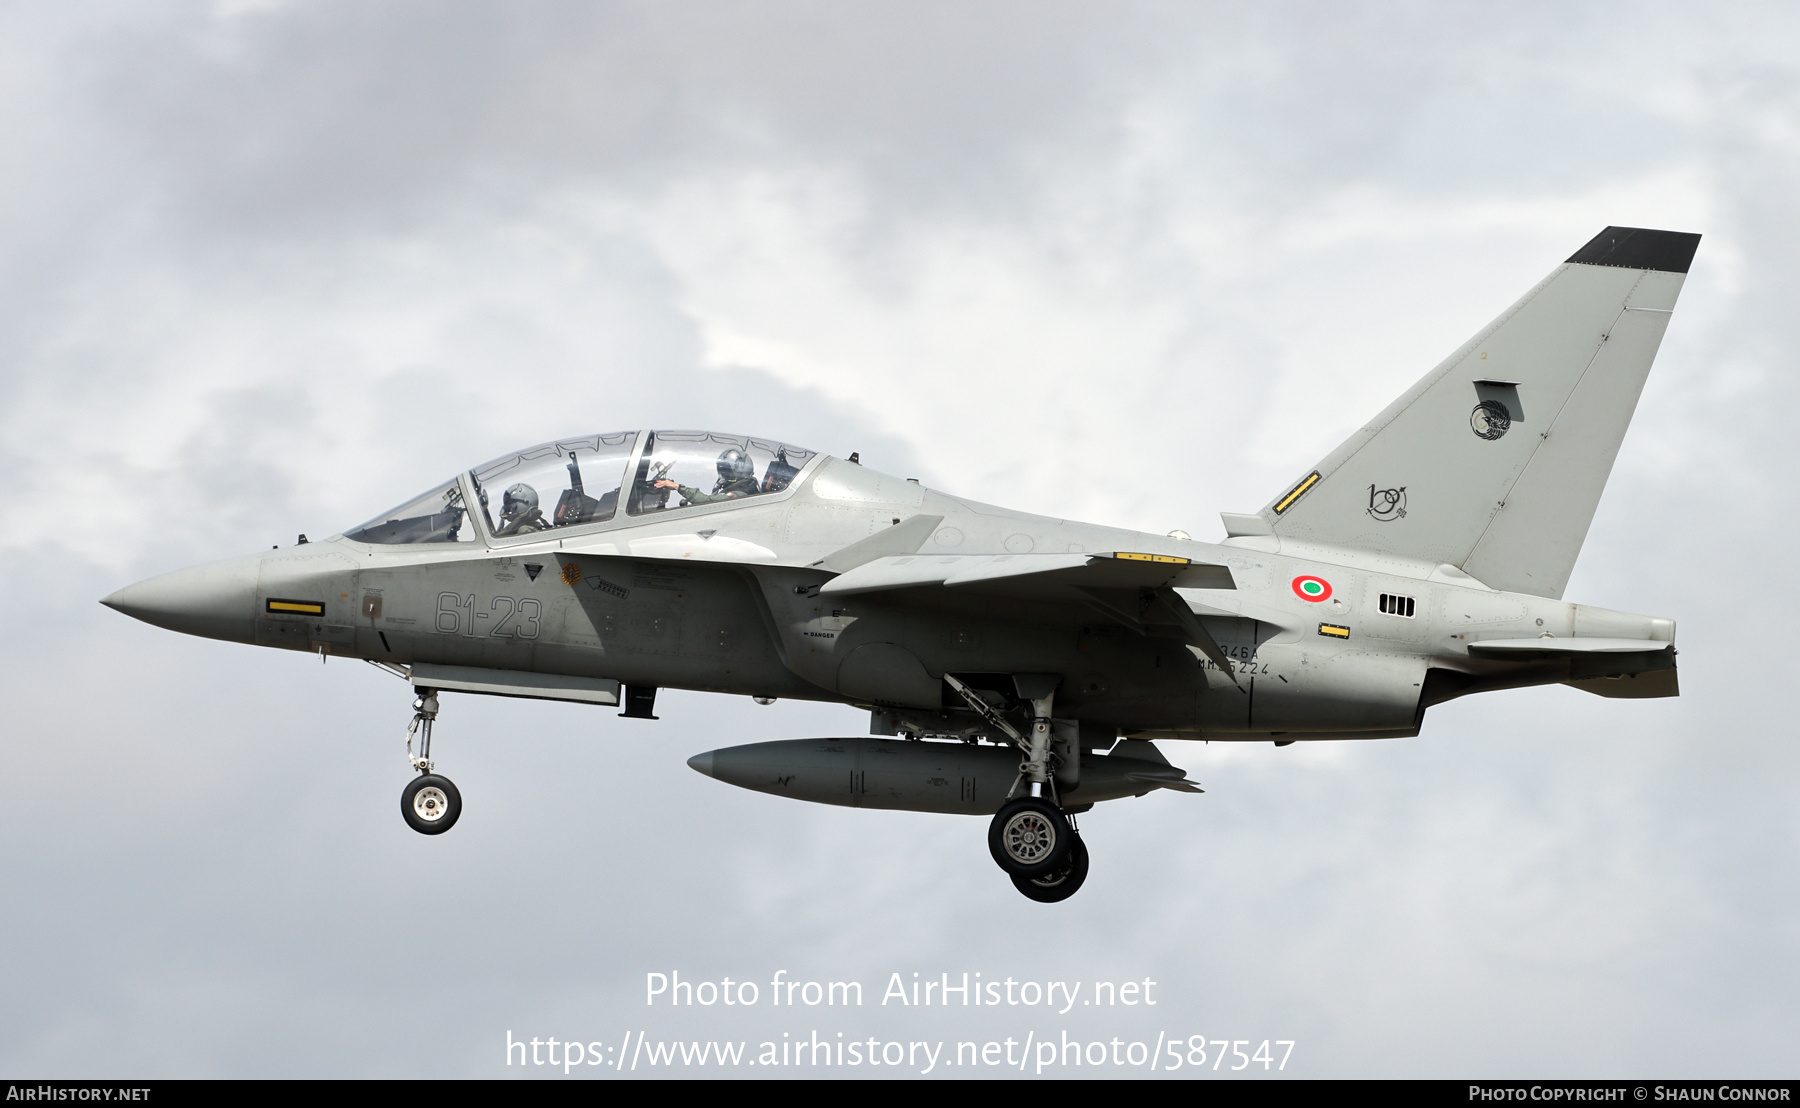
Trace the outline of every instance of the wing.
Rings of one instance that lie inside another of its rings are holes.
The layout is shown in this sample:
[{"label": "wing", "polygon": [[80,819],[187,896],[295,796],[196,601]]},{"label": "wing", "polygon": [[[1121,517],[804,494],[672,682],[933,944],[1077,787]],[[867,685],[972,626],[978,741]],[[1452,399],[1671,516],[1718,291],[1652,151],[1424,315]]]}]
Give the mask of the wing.
[{"label": "wing", "polygon": [[1175,588],[1236,589],[1228,566],[1165,555],[1120,551],[1102,553],[947,555],[916,555],[880,558],[858,566],[821,585],[819,594],[842,596],[907,589],[932,588],[1051,602],[1076,602],[1101,611],[1110,618],[1140,631],[1146,622],[1161,622],[1162,613],[1171,618],[1183,636],[1228,675],[1235,671],[1230,661]]},{"label": "wing", "polygon": [[820,594],[849,595],[921,587],[937,587],[1020,596],[1039,595],[1063,599],[1071,589],[1124,589],[1173,587],[1235,589],[1228,566],[1168,556],[1131,552],[1059,554],[915,555],[879,558],[851,569],[821,586]]}]

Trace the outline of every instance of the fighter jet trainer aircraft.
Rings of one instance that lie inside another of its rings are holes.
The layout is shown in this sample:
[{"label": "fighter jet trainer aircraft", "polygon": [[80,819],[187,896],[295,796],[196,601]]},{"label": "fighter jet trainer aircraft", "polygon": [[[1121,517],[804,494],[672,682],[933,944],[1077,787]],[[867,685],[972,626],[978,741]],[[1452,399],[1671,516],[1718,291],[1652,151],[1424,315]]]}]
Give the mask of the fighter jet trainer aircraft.
[{"label": "fighter jet trainer aircraft", "polygon": [[102,603],[163,628],[230,641],[367,660],[407,678],[416,695],[401,813],[417,832],[438,835],[456,824],[463,800],[431,762],[430,735],[444,691],[619,705],[625,718],[653,719],[658,688],[843,702],[872,712],[870,736],[762,742],[696,754],[688,764],[722,782],[778,795],[845,806],[990,816],[991,855],[1028,898],[1059,902],[1080,888],[1090,860],[1073,818],[1105,800],[1198,788],[1157,749],[1154,740],[1294,741],[1418,736],[1428,707],[1472,693],[1559,682],[1606,698],[1677,696],[1673,621],[1563,602],[1563,592],[1700,239],[1694,234],[1609,226],[1366,425],[1253,514],[1224,514],[1226,538],[1212,544],[1008,511],[772,439],[692,431],[630,431],[549,442],[477,466],[341,535],[179,571],[123,588]]}]

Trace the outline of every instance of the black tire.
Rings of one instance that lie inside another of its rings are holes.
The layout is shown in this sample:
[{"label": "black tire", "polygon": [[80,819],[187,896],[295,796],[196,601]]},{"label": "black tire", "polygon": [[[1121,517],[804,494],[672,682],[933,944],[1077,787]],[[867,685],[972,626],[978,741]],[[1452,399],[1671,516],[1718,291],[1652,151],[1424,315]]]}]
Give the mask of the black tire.
[{"label": "black tire", "polygon": [[1068,899],[1077,891],[1085,881],[1089,868],[1088,850],[1078,833],[1071,841],[1069,855],[1062,869],[1055,873],[1036,878],[1011,877],[1015,887],[1028,898],[1042,903],[1053,903]]},{"label": "black tire", "polygon": [[408,826],[421,834],[432,835],[440,834],[450,829],[458,820],[462,806],[460,795],[455,785],[447,778],[433,774],[424,774],[413,779],[402,792],[401,811]]},{"label": "black tire", "polygon": [[990,852],[998,865],[1011,876],[1033,878],[1060,871],[1067,857],[1074,837],[1072,828],[1061,810],[1045,799],[1033,797],[1022,797],[1009,802],[1000,809],[990,824],[989,839]]}]

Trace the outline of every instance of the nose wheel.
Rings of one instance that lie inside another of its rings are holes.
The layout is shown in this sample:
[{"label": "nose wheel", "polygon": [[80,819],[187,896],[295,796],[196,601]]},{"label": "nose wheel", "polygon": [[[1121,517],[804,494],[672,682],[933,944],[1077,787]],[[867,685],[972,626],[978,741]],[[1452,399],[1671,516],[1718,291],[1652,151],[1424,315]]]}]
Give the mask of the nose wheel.
[{"label": "nose wheel", "polygon": [[[462,810],[462,801],[458,789],[448,778],[435,774],[430,756],[432,728],[438,712],[439,704],[434,690],[420,687],[414,704],[415,714],[407,733],[407,750],[409,762],[419,774],[404,788],[401,799],[401,813],[409,827],[422,834],[435,835],[447,831],[455,824]],[[420,741],[418,755],[413,754],[413,739],[416,734]]]},{"label": "nose wheel", "polygon": [[404,819],[413,830],[426,835],[440,834],[450,829],[461,815],[462,803],[459,791],[449,779],[435,774],[425,773],[408,783],[401,796],[401,811]]}]

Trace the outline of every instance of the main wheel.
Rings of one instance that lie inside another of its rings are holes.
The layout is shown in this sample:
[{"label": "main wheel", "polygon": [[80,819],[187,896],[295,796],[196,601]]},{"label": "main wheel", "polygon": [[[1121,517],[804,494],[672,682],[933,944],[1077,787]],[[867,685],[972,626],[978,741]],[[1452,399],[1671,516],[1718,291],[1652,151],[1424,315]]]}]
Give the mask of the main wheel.
[{"label": "main wheel", "polygon": [[990,823],[989,840],[990,850],[997,864],[1011,876],[1029,878],[1042,876],[1060,870],[1069,852],[1074,833],[1066,817],[1056,806],[1041,798],[1021,797],[1005,804]]},{"label": "main wheel", "polygon": [[1012,881],[1022,894],[1033,900],[1046,903],[1060,902],[1072,896],[1084,882],[1089,870],[1088,850],[1078,834],[1072,838],[1068,857],[1062,868],[1054,873],[1035,878],[1012,877]]},{"label": "main wheel", "polygon": [[430,835],[440,834],[450,829],[460,816],[462,802],[456,786],[447,778],[433,774],[424,774],[413,779],[403,791],[401,801],[402,814],[408,825],[418,833]]}]

